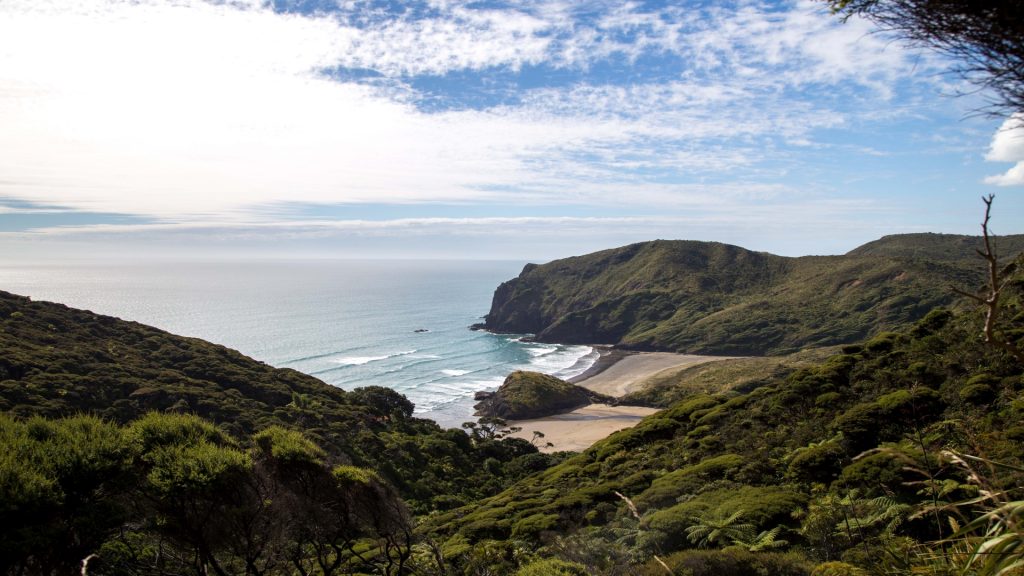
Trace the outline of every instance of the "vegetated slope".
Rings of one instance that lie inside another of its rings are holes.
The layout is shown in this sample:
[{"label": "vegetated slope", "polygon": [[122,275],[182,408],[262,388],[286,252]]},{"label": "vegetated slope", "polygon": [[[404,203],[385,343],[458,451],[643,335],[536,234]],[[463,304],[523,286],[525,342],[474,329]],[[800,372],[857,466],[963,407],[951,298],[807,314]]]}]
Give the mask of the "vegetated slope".
[{"label": "vegetated slope", "polygon": [[[863,245],[847,253],[848,256],[874,256],[907,257],[943,261],[978,261],[977,249],[983,249],[981,238],[976,236],[928,233],[905,234],[889,235]],[[993,246],[1001,261],[1012,261],[1020,252],[1024,251],[1024,235],[992,237]]]},{"label": "vegetated slope", "polygon": [[[369,387],[347,392],[294,370],[273,368],[227,348],[198,339],[177,336],[149,326],[0,292],[0,411],[21,419],[33,416],[60,417],[86,413],[125,425],[152,411],[195,414],[213,422],[233,438],[244,439],[273,425],[303,431],[327,452],[332,462],[370,467],[395,486],[416,512],[450,508],[500,489],[515,478],[545,467],[554,460],[524,441],[481,436],[473,438],[461,430],[443,430],[433,421],[412,417],[414,406],[404,396],[383,387]],[[482,463],[493,460],[485,474]]]},{"label": "vegetated slope", "polygon": [[[980,246],[980,237],[919,234],[887,237],[841,256],[782,257],[718,243],[658,240],[527,267],[518,277],[499,285],[483,327],[496,332],[532,333],[545,342],[615,344],[626,348],[731,355],[785,354],[806,347],[849,343],[884,330],[897,329],[954,300],[949,284],[968,285],[977,281],[983,262],[965,246]],[[1004,253],[1014,248],[1024,249],[1024,235],[999,238]]]},{"label": "vegetated slope", "polygon": [[531,371],[515,371],[507,376],[497,391],[488,395],[475,406],[478,416],[516,420],[534,419],[570,411],[592,403],[612,403],[615,399],[570,383],[553,376]]},{"label": "vegetated slope", "polygon": [[[861,344],[847,346],[824,363],[769,380],[753,391],[690,395],[628,430],[620,431],[575,457],[527,479],[482,503],[430,518],[427,526],[452,546],[494,546],[510,540],[532,542],[546,553],[586,564],[593,573],[628,573],[620,568],[658,553],[672,566],[686,566],[696,574],[782,573],[807,574],[807,564],[841,560],[882,573],[911,573],[911,565],[964,561],[963,545],[929,544],[951,535],[949,517],[957,517],[960,526],[977,510],[969,506],[927,512],[933,503],[966,500],[978,493],[979,485],[942,453],[951,449],[1019,467],[1024,463],[1024,365],[981,340],[981,315],[973,310],[956,314],[938,308],[904,333],[883,333]],[[1024,346],[1024,256],[1005,291],[1002,335]],[[989,491],[1019,487],[1024,479],[1018,470],[977,466]],[[777,548],[792,550],[789,556],[750,557],[749,551]],[[707,540],[714,526],[744,527]],[[630,497],[641,517],[640,523],[619,494]],[[719,572],[709,566],[748,566]],[[665,573],[652,562],[648,574]],[[859,574],[849,569],[824,573]],[[698,546],[721,550],[696,552]]]}]

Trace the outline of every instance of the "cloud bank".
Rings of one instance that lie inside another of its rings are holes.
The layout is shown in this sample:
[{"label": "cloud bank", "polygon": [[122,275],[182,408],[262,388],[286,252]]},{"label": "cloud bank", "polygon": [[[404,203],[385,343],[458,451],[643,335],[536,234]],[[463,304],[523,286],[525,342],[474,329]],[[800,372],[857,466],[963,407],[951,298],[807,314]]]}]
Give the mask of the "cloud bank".
[{"label": "cloud bank", "polygon": [[[858,98],[885,98],[920,65],[857,22],[841,26],[809,1],[762,9],[748,4],[694,8],[668,6],[644,11],[637,4],[549,2],[484,7],[464,2],[429,2],[421,12],[369,10],[364,2],[341,3],[336,11],[281,13],[260,2],[86,0],[69,7],[64,2],[11,0],[0,4],[0,166],[0,197],[94,212],[124,213],[175,221],[267,218],[266,207],[291,203],[319,204],[524,201],[541,203],[596,204],[721,202],[716,190],[695,191],[694,184],[753,181],[788,159],[778,149],[790,142],[811,142],[816,132],[856,121]],[[469,73],[513,79],[504,88],[514,95],[493,105],[473,106],[451,76]],[[615,65],[643,69],[667,66],[667,73],[634,79],[603,75],[599,69]],[[830,102],[815,96],[835,88],[847,90],[848,100]],[[428,79],[441,86],[439,95],[416,87]],[[427,97],[446,100],[441,110],[426,108]],[[544,82],[544,74],[572,80]]]},{"label": "cloud bank", "polygon": [[958,121],[969,104],[936,96],[953,91],[941,60],[905,49],[858,20],[840,23],[817,2],[630,2],[405,0],[77,0],[4,0],[0,7],[0,239],[7,248],[59,254],[180,246],[198,253],[249,249],[354,254],[403,254],[402,249],[449,256],[476,249],[478,256],[567,255],[660,236],[718,240],[790,254],[840,251],[887,232],[938,229],[973,206],[982,183],[1008,185],[1024,181],[1020,141],[997,132],[985,160],[1015,163],[1007,173],[987,178],[982,156],[994,124]]}]

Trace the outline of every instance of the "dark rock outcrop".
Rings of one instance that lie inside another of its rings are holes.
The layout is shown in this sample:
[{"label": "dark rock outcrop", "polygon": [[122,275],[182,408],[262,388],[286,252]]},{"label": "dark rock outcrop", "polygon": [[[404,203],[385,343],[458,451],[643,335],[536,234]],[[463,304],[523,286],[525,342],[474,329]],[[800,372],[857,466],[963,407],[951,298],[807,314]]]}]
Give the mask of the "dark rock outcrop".
[{"label": "dark rock outcrop", "polygon": [[614,403],[616,399],[583,388],[554,377],[536,372],[516,371],[509,375],[498,390],[492,393],[478,393],[475,398],[481,401],[475,405],[477,416],[517,420],[539,418],[566,412],[594,403]]}]

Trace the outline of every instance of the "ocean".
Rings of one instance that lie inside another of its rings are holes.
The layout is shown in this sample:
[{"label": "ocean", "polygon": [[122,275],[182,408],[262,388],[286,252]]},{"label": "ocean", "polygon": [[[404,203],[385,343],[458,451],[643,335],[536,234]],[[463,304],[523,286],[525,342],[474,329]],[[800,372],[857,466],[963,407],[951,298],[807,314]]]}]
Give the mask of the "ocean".
[{"label": "ocean", "polygon": [[520,335],[497,335],[468,329],[487,313],[495,287],[520,273],[522,262],[436,261],[365,261],[319,260],[290,262],[28,265],[0,266],[0,286],[2,290],[152,325],[176,334],[196,337],[233,348],[270,365],[295,369],[347,390],[369,385],[386,386],[404,394],[416,405],[416,414],[452,428],[471,419],[474,392],[497,389],[506,375],[516,369],[535,370],[565,378],[581,374],[595,362],[599,354],[590,347],[523,342]]}]

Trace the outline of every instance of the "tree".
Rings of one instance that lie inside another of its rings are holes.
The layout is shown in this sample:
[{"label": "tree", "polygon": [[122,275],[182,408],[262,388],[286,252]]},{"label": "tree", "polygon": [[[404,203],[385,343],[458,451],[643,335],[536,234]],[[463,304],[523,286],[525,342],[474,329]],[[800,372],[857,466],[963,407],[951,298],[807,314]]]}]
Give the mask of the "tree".
[{"label": "tree", "polygon": [[957,62],[956,69],[967,81],[991,90],[994,96],[990,111],[1002,115],[1024,112],[1024,5],[1018,0],[824,0],[838,13],[847,18],[855,15],[864,17],[886,30],[895,32],[917,45],[932,49],[951,57]]},{"label": "tree", "polygon": [[984,251],[977,249],[977,253],[987,262],[987,288],[980,293],[968,292],[955,287],[954,291],[975,301],[984,306],[986,311],[985,322],[982,335],[986,343],[1011,355],[1020,363],[1024,363],[1024,350],[1016,342],[1001,331],[998,324],[1002,307],[1000,300],[1004,289],[1013,276],[1005,274],[1001,271],[1001,266],[998,256],[993,247],[993,241],[989,229],[989,225],[992,204],[994,196],[990,195],[982,198],[986,206],[984,219],[982,224]]}]

